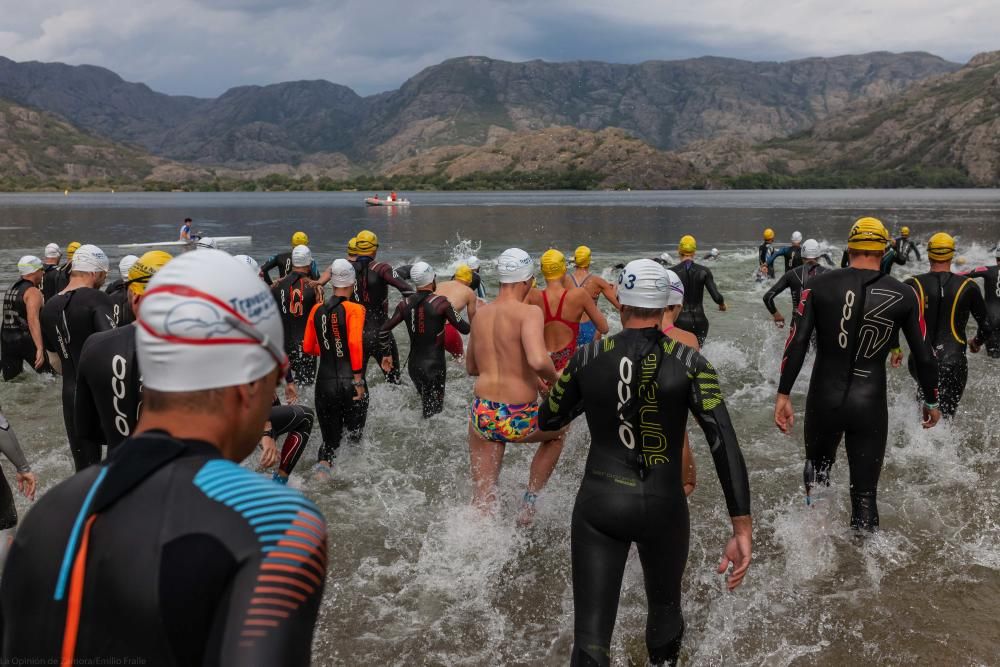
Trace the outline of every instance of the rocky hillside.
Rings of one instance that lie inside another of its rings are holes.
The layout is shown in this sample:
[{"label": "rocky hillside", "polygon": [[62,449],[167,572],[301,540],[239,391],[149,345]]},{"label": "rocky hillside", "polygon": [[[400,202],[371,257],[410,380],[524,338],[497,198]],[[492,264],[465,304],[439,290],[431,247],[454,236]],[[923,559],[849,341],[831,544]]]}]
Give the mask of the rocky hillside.
[{"label": "rocky hillside", "polygon": [[458,144],[481,145],[497,130],[524,131],[564,125],[594,131],[610,127],[622,127],[658,149],[674,149],[698,140],[723,136],[757,142],[810,128],[817,120],[864,101],[887,97],[924,78],[953,71],[959,66],[924,53],[872,54],[771,63],[709,58],[624,65],[595,62],[550,63],[539,61],[513,63],[478,57],[457,58],[420,72],[395,91],[362,98],[348,88],[323,81],[304,81],[233,89],[214,100],[163,95],[97,67],[15,62],[0,57],[0,97],[58,114],[79,126],[115,140],[140,144],[156,155],[193,162],[251,167],[269,164],[295,164],[319,153],[327,160],[341,159],[381,168],[435,147]]},{"label": "rocky hillside", "polygon": [[769,174],[779,185],[783,177],[805,179],[822,175],[874,174],[874,178],[891,180],[894,173],[910,173],[920,185],[919,173],[948,177],[948,182],[964,178],[973,186],[1000,186],[1000,52],[979,54],[958,72],[915,85],[902,94],[829,117],[810,130],[793,137],[751,146],[739,141],[713,141],[691,146],[682,156],[697,164],[700,169],[731,177],[746,177],[756,174]]}]

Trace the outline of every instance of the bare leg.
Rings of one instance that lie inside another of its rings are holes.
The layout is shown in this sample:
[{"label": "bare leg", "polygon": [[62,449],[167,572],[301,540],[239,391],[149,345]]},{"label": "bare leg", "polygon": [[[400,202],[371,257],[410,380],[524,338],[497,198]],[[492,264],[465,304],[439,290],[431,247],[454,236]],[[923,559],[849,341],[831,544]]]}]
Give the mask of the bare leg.
[{"label": "bare leg", "polygon": [[565,431],[560,432],[538,432],[521,442],[541,441],[531,464],[527,489],[518,519],[519,525],[528,525],[532,523],[535,513],[535,500],[550,478],[560,458],[565,440]]},{"label": "bare leg", "polygon": [[474,487],[472,504],[482,513],[486,515],[492,514],[496,499],[496,487],[500,472],[505,449],[505,444],[488,441],[479,436],[470,427],[468,437],[470,453],[470,466]]}]

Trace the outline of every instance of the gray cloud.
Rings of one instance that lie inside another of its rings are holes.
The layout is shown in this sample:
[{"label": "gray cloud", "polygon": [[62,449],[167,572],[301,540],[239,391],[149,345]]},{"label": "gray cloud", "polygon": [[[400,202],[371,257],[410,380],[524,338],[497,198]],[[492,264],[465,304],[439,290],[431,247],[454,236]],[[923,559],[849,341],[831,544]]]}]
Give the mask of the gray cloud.
[{"label": "gray cloud", "polygon": [[459,55],[480,55],[517,60],[540,58],[552,60],[588,59],[624,62],[697,56],[709,54],[763,60],[884,50],[925,50],[962,62],[978,51],[1000,48],[993,26],[1000,25],[1000,4],[992,0],[920,0],[839,0],[834,12],[827,0],[701,0],[698,4],[673,0],[549,0],[543,3],[520,0],[435,0],[425,3],[395,0],[115,0],[85,4],[75,0],[0,0],[0,54],[15,59],[97,64],[166,92],[213,96],[232,86],[297,79],[322,78],[351,86],[363,94],[393,88],[424,67]]}]

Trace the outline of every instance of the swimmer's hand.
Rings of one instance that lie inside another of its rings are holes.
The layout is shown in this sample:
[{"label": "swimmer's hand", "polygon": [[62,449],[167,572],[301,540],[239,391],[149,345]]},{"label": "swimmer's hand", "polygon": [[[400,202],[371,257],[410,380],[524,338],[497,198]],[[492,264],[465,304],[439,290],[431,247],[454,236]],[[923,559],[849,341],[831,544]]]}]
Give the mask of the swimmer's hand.
[{"label": "swimmer's hand", "polygon": [[728,542],[717,570],[718,574],[724,574],[731,565],[733,569],[727,575],[727,587],[730,592],[740,585],[750,566],[752,553],[752,521],[750,515],[732,517],[733,535]]},{"label": "swimmer's hand", "polygon": [[17,472],[17,485],[20,492],[23,496],[32,501],[35,499],[37,480],[35,474],[29,471],[30,472]]},{"label": "swimmer's hand", "polygon": [[391,356],[386,356],[382,358],[380,365],[382,369],[385,373],[390,373],[393,369],[393,361]]},{"label": "swimmer's hand", "polygon": [[779,328],[783,328],[785,323],[785,319],[779,312],[775,312],[773,316],[773,321]]},{"label": "swimmer's hand", "polygon": [[296,386],[294,382],[290,382],[286,384],[285,391],[285,395],[286,403],[290,405],[297,404],[298,402],[298,394]]},{"label": "swimmer's hand", "polygon": [[278,463],[278,453],[275,439],[268,435],[264,435],[261,440],[260,444],[263,450],[259,460],[259,466],[262,468],[270,468]]},{"label": "swimmer's hand", "polygon": [[37,370],[43,368],[45,361],[45,354],[42,349],[37,350],[35,359],[33,364],[33,368]]},{"label": "swimmer's hand", "polygon": [[727,310],[727,305],[723,302],[724,303],[719,304],[718,308],[720,312],[726,312]]},{"label": "swimmer's hand", "polygon": [[774,415],[774,422],[778,429],[784,433],[788,434],[791,430],[794,424],[794,411],[789,395],[778,393],[776,401]]},{"label": "swimmer's hand", "polygon": [[[353,384],[355,392],[354,401],[363,401],[366,395],[367,389],[363,381],[363,376],[358,373],[354,374]],[[391,357],[389,357],[389,358],[391,362]]]},{"label": "swimmer's hand", "polygon": [[929,408],[928,406],[924,405],[922,409],[923,414],[922,417],[922,425],[924,429],[934,428],[941,418],[941,413],[939,409],[933,408]]},{"label": "swimmer's hand", "polygon": [[896,349],[891,351],[890,362],[892,368],[899,368],[901,365],[904,357],[903,353],[901,349]]}]

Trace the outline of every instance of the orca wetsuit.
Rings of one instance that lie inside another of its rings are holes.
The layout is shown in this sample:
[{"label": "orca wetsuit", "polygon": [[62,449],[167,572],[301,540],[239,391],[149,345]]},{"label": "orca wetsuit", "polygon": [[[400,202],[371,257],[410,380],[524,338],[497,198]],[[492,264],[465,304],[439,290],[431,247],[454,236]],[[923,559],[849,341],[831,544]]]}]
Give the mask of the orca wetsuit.
[{"label": "orca wetsuit", "polygon": [[304,385],[314,384],[316,372],[316,363],[314,358],[305,354],[302,347],[309,314],[315,306],[323,301],[323,288],[317,284],[307,285],[308,275],[293,271],[271,286],[272,293],[277,303],[284,330],[284,346],[292,370],[297,381]]},{"label": "orca wetsuit", "polygon": [[[31,281],[21,278],[13,284],[4,296],[2,326],[0,326],[0,366],[4,380],[10,380],[23,373],[23,365],[26,361],[30,367],[34,366],[37,350],[29,329],[27,306],[24,298],[26,291],[36,287]],[[46,370],[44,366],[36,372]]]},{"label": "orca wetsuit", "polygon": [[840,440],[844,438],[850,471],[851,527],[874,530],[878,525],[877,490],[888,434],[886,386],[886,358],[903,331],[917,366],[920,386],[930,401],[937,402],[937,368],[925,336],[925,327],[921,305],[912,288],[878,271],[850,268],[830,271],[815,277],[802,295],[798,316],[794,318],[781,367],[779,394],[789,394],[802,367],[814,331],[816,335],[816,356],[806,401],[805,420],[806,461],[804,475],[807,492],[816,484],[827,484]]},{"label": "orca wetsuit", "polygon": [[989,266],[978,267],[968,274],[971,278],[982,278],[984,282],[985,307],[989,324],[989,332],[986,338],[986,347],[988,355],[992,358],[1000,358],[1000,263]]},{"label": "orca wetsuit", "polygon": [[81,352],[77,373],[74,421],[78,445],[88,459],[95,462],[101,459],[102,445],[108,446],[110,452],[134,432],[142,405],[142,387],[136,352],[136,325],[127,326],[94,334],[87,339]]},{"label": "orca wetsuit", "polygon": [[592,442],[573,511],[571,543],[575,622],[571,665],[608,665],[622,579],[631,544],[636,542],[643,570],[648,608],[646,640],[651,663],[675,664],[684,629],[681,607],[681,581],[688,555],[689,521],[682,476],[682,454],[688,414],[694,414],[709,444],[731,517],[751,514],[747,469],[712,366],[700,353],[652,329],[628,329],[579,349],[541,407],[538,428],[557,431],[585,412]]},{"label": "orca wetsuit", "polygon": [[174,439],[164,432],[146,432],[124,442],[104,464],[88,468],[46,492],[26,516],[18,532],[0,587],[0,656],[6,663],[47,664],[266,665],[309,666],[312,637],[326,574],[327,544],[325,519],[313,503],[300,494],[222,458],[218,448],[202,441]]},{"label": "orca wetsuit", "polygon": [[116,326],[120,327],[135,321],[135,316],[132,311],[129,296],[129,291],[127,281],[123,279],[118,279],[111,283],[105,291],[112,299],[114,306],[114,314]]},{"label": "orca wetsuit", "polygon": [[[947,272],[931,272],[912,277],[904,282],[916,290],[923,304],[927,330],[927,340],[934,353],[938,369],[940,411],[944,416],[953,417],[964,392],[968,374],[966,330],[970,314],[975,318],[979,326],[976,340],[981,344],[989,328],[983,297],[977,285],[971,278]],[[917,368],[912,354],[907,363],[912,376],[917,379]]]},{"label": "orca wetsuit", "polygon": [[76,471],[99,461],[99,456],[95,459],[93,449],[87,450],[78,440],[74,423],[74,406],[77,370],[84,343],[92,334],[113,329],[115,325],[112,300],[105,293],[96,289],[81,287],[54,297],[44,305],[41,314],[42,331],[46,349],[58,355],[61,361],[62,373],[62,399],[64,420]]},{"label": "orca wetsuit", "polygon": [[[363,343],[367,313],[363,307],[342,297],[335,296],[313,308],[310,313],[303,344],[306,353],[320,358],[316,383],[314,404],[323,440],[318,452],[318,461],[332,462],[340,445],[345,429],[353,442],[360,440],[366,421],[369,401],[363,373],[364,354]],[[362,399],[357,400],[354,382],[355,373],[362,376],[361,382],[366,390]]]},{"label": "orca wetsuit", "polygon": [[682,311],[674,323],[677,327],[695,334],[701,347],[705,344],[709,328],[709,322],[705,314],[703,303],[705,289],[707,289],[713,301],[719,305],[724,304],[724,298],[718,290],[711,271],[706,267],[695,263],[691,260],[686,260],[671,268],[680,278],[684,286],[684,301]]},{"label": "orca wetsuit", "polygon": [[763,296],[763,301],[770,314],[774,315],[777,311],[774,301],[777,296],[787,289],[790,290],[793,306],[793,314],[798,308],[802,291],[814,277],[829,270],[816,262],[803,264],[784,273]]},{"label": "orca wetsuit", "polygon": [[421,397],[423,418],[428,418],[443,411],[446,374],[445,349],[445,324],[451,324],[460,334],[469,334],[470,324],[460,319],[447,298],[428,291],[421,291],[402,300],[398,305],[392,317],[380,328],[382,349],[388,349],[393,340],[392,329],[405,320],[411,344],[409,357],[407,363],[409,375]]},{"label": "orca wetsuit", "polygon": [[[375,261],[373,257],[361,256],[352,262],[355,268],[357,278],[353,300],[365,308],[364,352],[363,371],[366,376],[369,360],[374,358],[377,366],[381,360],[380,329],[388,319],[388,286],[394,287],[405,297],[414,293],[414,289],[407,283],[396,276],[392,267],[387,263]],[[400,384],[400,375],[399,355],[395,340],[391,338],[386,355],[393,358],[393,370],[385,375],[387,381],[394,384]]]}]

